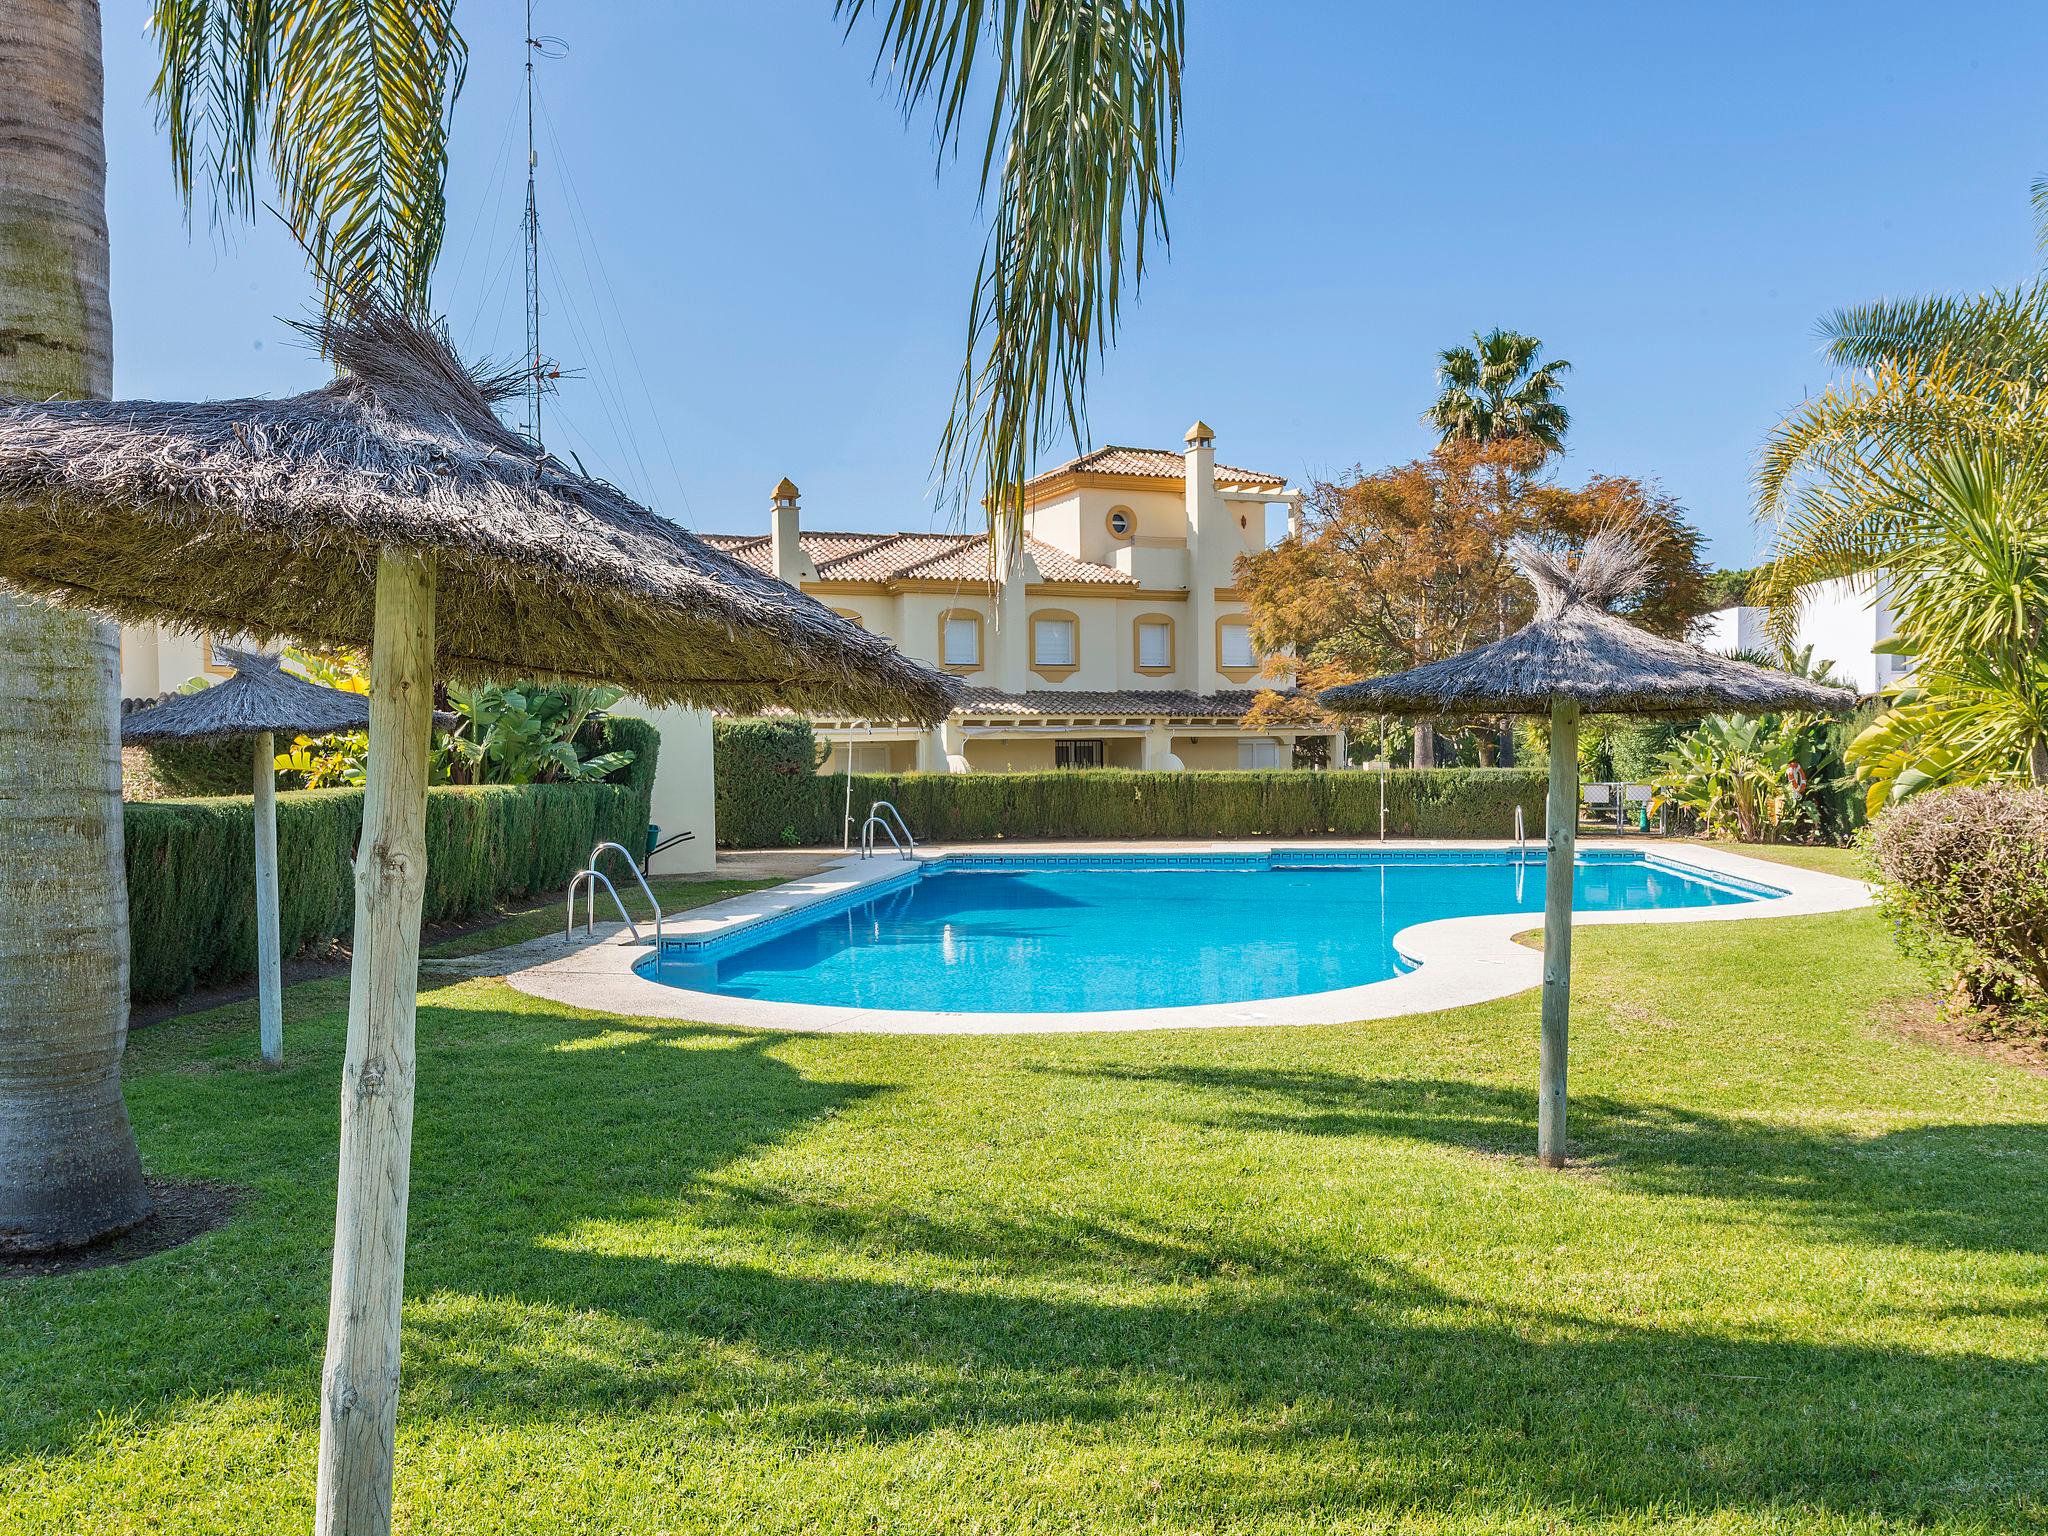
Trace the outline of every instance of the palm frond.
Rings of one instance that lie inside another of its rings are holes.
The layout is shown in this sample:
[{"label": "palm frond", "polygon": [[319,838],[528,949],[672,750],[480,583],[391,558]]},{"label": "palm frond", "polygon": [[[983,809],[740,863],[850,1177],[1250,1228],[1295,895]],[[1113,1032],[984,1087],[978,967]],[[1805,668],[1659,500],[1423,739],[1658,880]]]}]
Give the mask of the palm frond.
[{"label": "palm frond", "polygon": [[1927,367],[1938,361],[1959,375],[1981,374],[1989,381],[2038,386],[2048,383],[2048,282],[2038,282],[2023,289],[1881,301],[1840,309],[1821,323],[1828,359],[1840,367],[1871,368],[1917,359]]},{"label": "palm frond", "polygon": [[1167,239],[1165,200],[1178,159],[1184,34],[1183,0],[891,0],[837,0],[836,12],[849,32],[872,13],[880,24],[876,69],[890,77],[907,116],[930,106],[942,161],[954,152],[976,100],[989,103],[980,164],[980,190],[994,201],[990,229],[971,292],[965,360],[937,455],[941,480],[964,488],[978,483],[995,524],[1013,530],[1022,524],[1022,487],[1046,433],[1062,427],[1078,446],[1085,437],[1085,390],[1090,362],[1110,347],[1119,323],[1125,287],[1142,282],[1149,241]]},{"label": "palm frond", "polygon": [[252,212],[264,149],[288,225],[310,254],[330,314],[348,295],[371,294],[407,312],[422,312],[445,226],[444,189],[450,112],[462,84],[467,51],[453,20],[455,0],[157,0],[153,16],[162,62],[154,93],[171,142],[174,174],[189,206],[201,181],[211,189],[219,207],[240,215]]}]

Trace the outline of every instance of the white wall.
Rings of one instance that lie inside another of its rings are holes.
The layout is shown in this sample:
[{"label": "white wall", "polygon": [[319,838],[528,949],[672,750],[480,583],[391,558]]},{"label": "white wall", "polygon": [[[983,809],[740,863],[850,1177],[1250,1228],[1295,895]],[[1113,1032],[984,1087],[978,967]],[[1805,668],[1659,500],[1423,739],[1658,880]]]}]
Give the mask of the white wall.
[{"label": "white wall", "polygon": [[651,872],[660,875],[707,873],[715,869],[715,808],[713,790],[712,718],[709,712],[679,707],[656,707],[631,699],[621,701],[613,712],[645,718],[661,735],[649,817],[664,839],[688,829],[695,838],[661,854],[652,863]]},{"label": "white wall", "polygon": [[[1832,663],[1832,673],[1867,696],[1898,685],[1911,671],[1911,658],[1876,653],[1873,648],[1895,636],[1894,602],[1885,584],[1867,576],[1819,583],[1804,589],[1793,649],[1811,646],[1814,661]],[[1775,645],[1764,630],[1765,609],[1743,606],[1719,610],[1704,617],[1696,633],[1703,647],[1725,654],[1741,650],[1774,651]]]}]

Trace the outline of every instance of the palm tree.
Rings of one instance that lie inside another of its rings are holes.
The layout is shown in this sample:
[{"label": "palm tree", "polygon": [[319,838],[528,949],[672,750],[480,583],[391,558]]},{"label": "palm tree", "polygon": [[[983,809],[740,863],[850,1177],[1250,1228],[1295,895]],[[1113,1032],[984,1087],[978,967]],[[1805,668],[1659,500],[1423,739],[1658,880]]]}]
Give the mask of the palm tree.
[{"label": "palm tree", "polygon": [[[1757,472],[1758,517],[1775,523],[1775,548],[1752,593],[1781,637],[1792,632],[1805,586],[1836,578],[1886,576],[1898,597],[1900,642],[1918,657],[1912,684],[1851,748],[1878,802],[1934,784],[1972,782],[2025,771],[2037,784],[2048,778],[2048,681],[2040,662],[2043,623],[2048,615],[2048,347],[2048,273],[2019,288],[1875,303],[1841,310],[1822,323],[1828,356],[1847,376],[1783,420],[1767,441]],[[2048,250],[2048,187],[2036,184],[2036,206]]]},{"label": "palm tree", "polygon": [[[874,69],[892,83],[906,113],[931,109],[942,166],[968,133],[979,139],[980,190],[992,218],[972,287],[965,355],[938,452],[942,477],[963,497],[978,491],[993,517],[1011,532],[1022,527],[1022,486],[1048,432],[1084,439],[1087,370],[1115,339],[1125,286],[1141,282],[1150,240],[1165,242],[1164,200],[1178,160],[1184,0],[850,0],[834,0],[834,15],[849,35],[872,17],[879,30]],[[155,89],[185,195],[202,179],[231,211],[250,212],[265,157],[283,196],[283,211],[322,278],[328,304],[365,287],[421,310],[441,238],[448,117],[461,86],[465,49],[454,24],[455,0],[310,0],[256,7],[245,0],[156,0],[154,20],[164,62]],[[977,103],[988,111],[979,129],[968,121]]]},{"label": "palm tree", "polygon": [[[0,894],[0,1252],[74,1246],[136,1223],[150,1207],[118,1078],[127,1021],[127,924],[118,749],[118,638],[106,624],[0,592]],[[105,397],[111,385],[111,343],[104,185],[100,25],[96,0],[8,0],[0,24],[0,232],[0,353],[0,395]]]},{"label": "palm tree", "polygon": [[[1915,509],[1931,464],[1943,458],[2006,449],[2024,451],[2048,434],[2048,273],[2022,287],[1970,296],[1942,295],[1845,307],[1821,323],[1827,357],[1845,377],[1786,417],[1767,439],[1756,474],[1758,517],[1775,525],[1773,560],[1761,573],[1750,600],[1772,609],[1780,629],[1789,630],[1803,585],[1868,572],[1898,550],[1906,530],[1925,525]],[[2036,184],[2036,206],[2048,250],[2048,184]]]},{"label": "palm tree", "polygon": [[1562,360],[1540,361],[1542,344],[1538,339],[1496,327],[1483,335],[1475,333],[1472,345],[1448,348],[1439,355],[1437,377],[1442,393],[1422,419],[1439,430],[1441,442],[1463,441],[1477,443],[1519,438],[1535,442],[1547,452],[1561,452],[1570,414],[1557,397],[1570,362]]}]

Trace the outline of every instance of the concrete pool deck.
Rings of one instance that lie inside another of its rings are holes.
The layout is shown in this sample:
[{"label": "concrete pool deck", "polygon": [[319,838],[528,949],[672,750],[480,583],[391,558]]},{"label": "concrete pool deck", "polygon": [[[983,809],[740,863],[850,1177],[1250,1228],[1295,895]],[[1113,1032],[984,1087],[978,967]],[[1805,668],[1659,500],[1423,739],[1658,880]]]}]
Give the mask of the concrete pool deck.
[{"label": "concrete pool deck", "polygon": [[[632,969],[650,947],[650,933],[636,941],[622,924],[600,925],[597,938],[547,938],[475,958],[472,974],[501,975],[516,989],[550,1001],[601,1013],[783,1031],[913,1034],[1051,1033],[1327,1024],[1385,1018],[1485,1002],[1532,988],[1541,982],[1541,952],[1513,941],[1541,924],[1541,913],[1516,912],[1440,919],[1411,926],[1395,936],[1396,948],[1417,967],[1400,975],[1360,986],[1252,1002],[1068,1013],[914,1011],[778,1002],[689,990],[649,980]],[[1870,904],[1871,894],[1863,882],[1745,857],[1724,848],[1621,838],[1599,841],[1597,850],[1653,853],[1670,862],[1784,891],[1784,895],[1724,906],[1574,914],[1574,926],[1742,921],[1843,911]],[[901,875],[905,861],[893,855],[865,860],[849,855],[819,873],[683,913],[664,926],[667,939],[717,938]],[[1432,840],[1277,841],[1028,842],[932,846],[919,850],[924,857],[1082,854],[1264,853],[1285,848],[1384,851],[1508,846]]]}]

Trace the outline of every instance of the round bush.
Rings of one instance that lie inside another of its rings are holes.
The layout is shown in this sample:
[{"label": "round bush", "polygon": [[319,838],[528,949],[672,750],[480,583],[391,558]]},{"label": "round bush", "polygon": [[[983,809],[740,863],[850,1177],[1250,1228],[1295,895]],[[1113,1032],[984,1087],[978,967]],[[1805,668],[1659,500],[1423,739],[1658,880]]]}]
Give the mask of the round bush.
[{"label": "round bush", "polygon": [[1905,946],[1973,1007],[2048,1012],[2048,791],[2036,789],[1976,788],[1923,793],[1887,810],[1872,823],[1865,837],[1883,899]]}]

